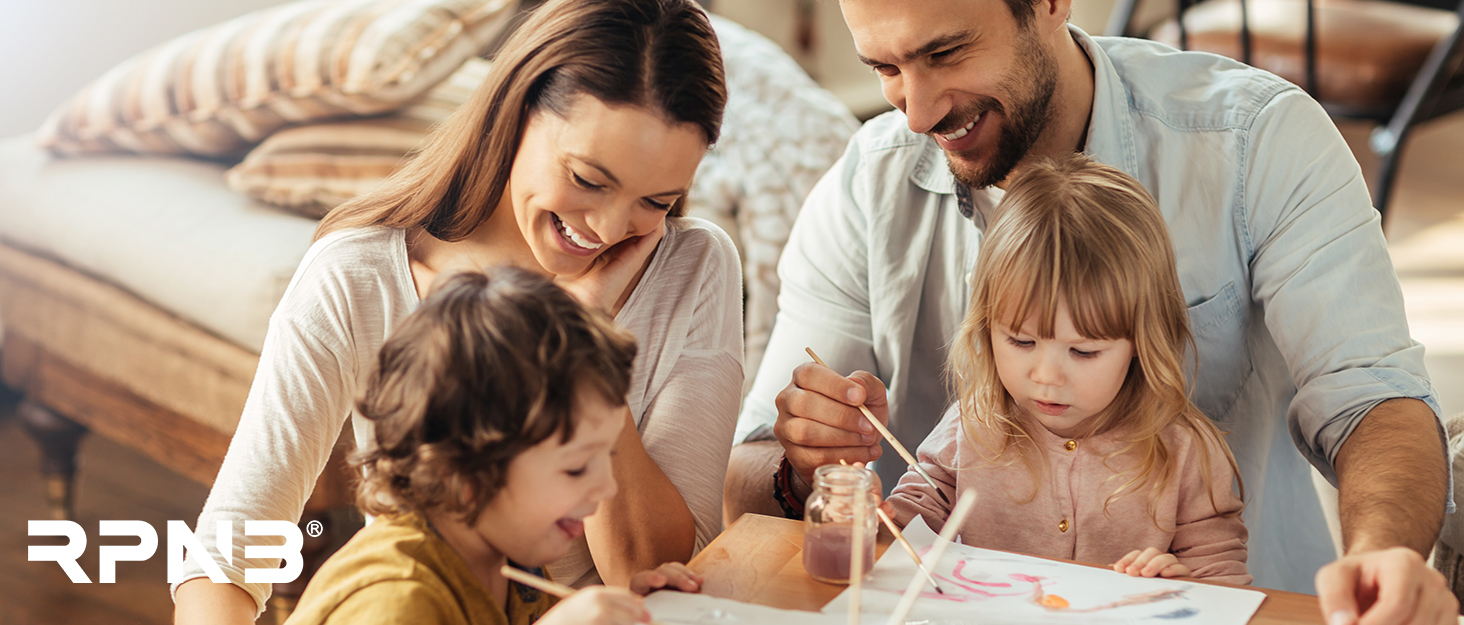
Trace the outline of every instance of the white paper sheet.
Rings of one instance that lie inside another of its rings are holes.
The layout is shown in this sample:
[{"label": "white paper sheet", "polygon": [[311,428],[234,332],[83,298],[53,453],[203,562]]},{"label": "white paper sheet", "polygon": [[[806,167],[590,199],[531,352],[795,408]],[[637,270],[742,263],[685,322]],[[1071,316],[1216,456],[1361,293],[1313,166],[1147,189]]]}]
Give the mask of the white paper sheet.
[{"label": "white paper sheet", "polygon": [[[1136,578],[1108,570],[958,545],[950,545],[939,563],[926,561],[946,592],[943,596],[927,586],[906,623],[1003,625],[1008,624],[1144,623],[1148,625],[1245,625],[1266,597],[1258,591],[1155,578]],[[890,614],[917,568],[904,550],[896,546],[888,549],[876,564],[861,596],[863,622],[875,621],[869,616]],[[923,557],[937,537],[918,516],[903,533]],[[844,615],[848,608],[847,589],[822,609],[828,616]]]},{"label": "white paper sheet", "polygon": [[[847,614],[843,613],[836,615],[794,610],[779,609],[708,596],[670,591],[658,591],[646,597],[645,605],[655,621],[669,625],[831,625],[847,625]],[[868,623],[884,622],[869,617]]]}]

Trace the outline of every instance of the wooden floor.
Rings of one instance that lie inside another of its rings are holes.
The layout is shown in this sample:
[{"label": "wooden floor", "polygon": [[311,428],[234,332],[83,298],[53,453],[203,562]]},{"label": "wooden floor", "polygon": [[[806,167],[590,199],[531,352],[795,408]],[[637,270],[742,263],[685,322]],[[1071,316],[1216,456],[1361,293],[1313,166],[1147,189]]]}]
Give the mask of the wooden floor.
[{"label": "wooden floor", "polygon": [[[1395,206],[1389,225],[1390,244],[1407,299],[1411,328],[1416,338],[1428,345],[1428,365],[1447,414],[1464,413],[1464,199],[1464,114],[1420,129],[1406,151]],[[171,621],[171,609],[162,550],[146,563],[119,563],[117,584],[72,585],[56,564],[26,562],[26,544],[56,544],[26,535],[26,520],[46,519],[43,486],[37,475],[38,453],[12,417],[13,398],[0,396],[0,624],[131,625],[161,625]],[[97,579],[97,544],[129,544],[123,539],[96,537],[97,522],[102,519],[135,519],[150,522],[162,534],[167,520],[184,520],[192,526],[208,492],[205,488],[169,472],[146,458],[99,437],[88,437],[82,444],[77,505],[79,520],[88,534],[89,546],[80,563],[90,577]],[[1355,147],[1364,145],[1368,129],[1358,125],[1343,125],[1343,133]],[[1369,170],[1371,158],[1364,154],[1360,159]]]},{"label": "wooden floor", "polygon": [[[99,437],[85,437],[79,457],[79,478],[76,505],[78,521],[86,532],[89,544],[79,563],[93,584],[72,584],[55,562],[27,562],[26,553],[28,544],[64,544],[64,538],[28,538],[26,521],[48,519],[44,486],[38,475],[39,453],[13,416],[14,397],[0,397],[0,625],[41,624],[75,624],[158,625],[171,622],[171,605],[164,557],[166,520],[184,520],[192,527],[208,493],[205,487],[175,474],[139,454]],[[143,520],[159,531],[159,550],[150,561],[117,563],[115,584],[97,584],[99,544],[134,545],[137,539],[97,537],[98,521],[103,520]]]}]

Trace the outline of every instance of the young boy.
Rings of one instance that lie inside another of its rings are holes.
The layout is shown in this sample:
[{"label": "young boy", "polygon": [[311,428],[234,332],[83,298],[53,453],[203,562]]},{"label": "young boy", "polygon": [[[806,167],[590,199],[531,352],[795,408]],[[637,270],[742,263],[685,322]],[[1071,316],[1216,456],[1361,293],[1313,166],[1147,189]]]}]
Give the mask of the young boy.
[{"label": "young boy", "polygon": [[378,517],[321,567],[303,595],[288,624],[396,622],[474,624],[632,623],[650,621],[639,596],[662,585],[695,592],[701,581],[681,564],[672,563],[636,576],[629,591],[599,586],[587,588],[561,601],[503,578],[499,570],[505,563],[542,575],[540,567],[563,556],[583,531],[583,519],[617,491],[611,471],[611,450],[625,421],[625,401],[635,349],[634,339],[600,313],[590,312],[546,279],[520,270],[500,269],[487,273],[463,273],[446,278],[384,344],[357,409],[374,424],[377,446],[354,460],[365,474],[357,496],[361,509]]}]

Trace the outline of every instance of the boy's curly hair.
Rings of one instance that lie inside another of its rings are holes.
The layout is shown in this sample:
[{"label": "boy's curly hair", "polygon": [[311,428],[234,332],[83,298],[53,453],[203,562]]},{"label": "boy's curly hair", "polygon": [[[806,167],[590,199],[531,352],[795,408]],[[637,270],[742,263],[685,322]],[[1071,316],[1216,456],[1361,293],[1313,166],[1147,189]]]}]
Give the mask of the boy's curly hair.
[{"label": "boy's curly hair", "polygon": [[602,313],[588,310],[544,277],[511,267],[482,272],[463,272],[440,279],[429,297],[387,338],[356,407],[375,427],[375,447],[358,454],[352,461],[364,474],[357,494],[359,507],[368,514],[449,512],[471,523],[505,483],[510,462],[525,450],[557,434],[566,442],[574,435],[573,407],[577,390],[596,389],[611,405],[624,405],[636,348],[634,338]]}]

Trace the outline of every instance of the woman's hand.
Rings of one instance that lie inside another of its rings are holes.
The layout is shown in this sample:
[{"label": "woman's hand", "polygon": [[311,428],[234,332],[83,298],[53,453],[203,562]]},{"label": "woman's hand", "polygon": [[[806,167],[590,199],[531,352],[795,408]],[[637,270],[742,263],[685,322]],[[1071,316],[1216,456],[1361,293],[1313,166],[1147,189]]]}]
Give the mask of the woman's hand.
[{"label": "woman's hand", "polygon": [[537,622],[541,625],[576,625],[581,624],[604,625],[625,625],[650,622],[650,615],[643,605],[641,597],[625,589],[602,586],[592,586],[583,589],[561,600]]},{"label": "woman's hand", "polygon": [[670,589],[694,593],[700,591],[704,579],[695,574],[684,564],[677,562],[670,562],[661,565],[655,569],[638,573],[632,579],[629,585],[630,590],[636,594],[644,596],[655,590]]},{"label": "woman's hand", "polygon": [[616,314],[633,285],[643,272],[652,253],[664,235],[666,226],[663,220],[655,230],[645,235],[629,238],[618,243],[595,258],[587,270],[577,276],[558,276],[554,282],[567,291],[585,306],[602,310],[612,315]]},{"label": "woman's hand", "polygon": [[1133,576],[1154,577],[1189,577],[1192,572],[1188,567],[1178,562],[1177,557],[1172,554],[1151,547],[1141,551],[1135,550],[1126,555],[1118,562],[1112,566],[1115,571]]}]

